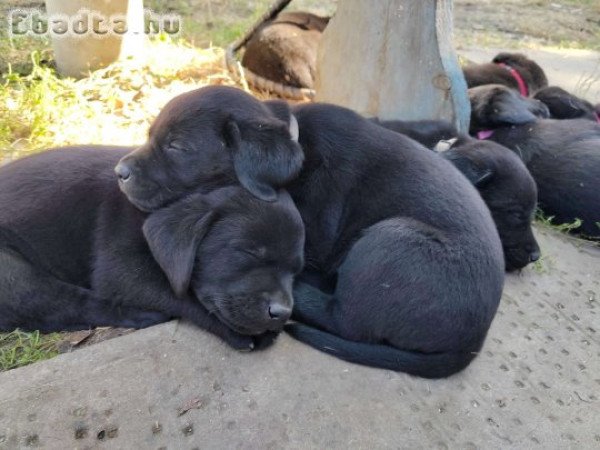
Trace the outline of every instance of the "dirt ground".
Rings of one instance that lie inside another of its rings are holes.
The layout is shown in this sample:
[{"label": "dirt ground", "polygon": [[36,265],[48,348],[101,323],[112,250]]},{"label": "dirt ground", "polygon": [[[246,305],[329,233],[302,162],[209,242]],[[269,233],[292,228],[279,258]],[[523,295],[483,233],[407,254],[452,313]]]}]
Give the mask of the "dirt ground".
[{"label": "dirt ground", "polygon": [[455,40],[458,48],[467,46],[482,47],[537,48],[547,46],[567,48],[582,48],[600,51],[600,0],[563,0],[559,1],[537,0],[455,0]]}]

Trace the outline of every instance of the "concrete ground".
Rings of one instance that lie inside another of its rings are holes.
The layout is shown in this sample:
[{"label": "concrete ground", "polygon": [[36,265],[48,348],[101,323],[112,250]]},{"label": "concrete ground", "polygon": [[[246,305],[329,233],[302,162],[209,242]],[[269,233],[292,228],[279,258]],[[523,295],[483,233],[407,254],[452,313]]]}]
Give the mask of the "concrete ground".
[{"label": "concrete ground", "polygon": [[593,449],[600,446],[600,247],[562,236],[546,229],[537,230],[544,256],[541,265],[508,277],[502,303],[481,355],[462,373],[441,381],[424,380],[398,373],[352,365],[313,350],[284,335],[266,352],[244,354],[232,351],[213,336],[176,321],[105,342],[37,364],[0,374],[0,449],[32,448],[57,449],[113,448],[118,449],[255,449],[362,448],[451,449],[564,448]]},{"label": "concrete ground", "polygon": [[[590,50],[558,49],[546,49],[542,50],[525,50],[521,51],[540,65],[545,70],[550,85],[557,85],[576,95],[586,99],[594,104],[600,103],[600,52]],[[490,62],[495,55],[506,50],[502,49],[487,48],[485,49],[464,49],[458,50],[459,54],[476,63]]]}]

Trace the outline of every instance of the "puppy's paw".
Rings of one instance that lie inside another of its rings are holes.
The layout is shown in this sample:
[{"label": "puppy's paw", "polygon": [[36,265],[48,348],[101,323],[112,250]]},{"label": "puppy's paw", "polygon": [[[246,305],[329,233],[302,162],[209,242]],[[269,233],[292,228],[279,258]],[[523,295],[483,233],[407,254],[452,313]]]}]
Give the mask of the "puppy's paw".
[{"label": "puppy's paw", "polygon": [[259,335],[253,337],[255,346],[254,349],[257,350],[262,350],[267,348],[271,346],[275,341],[279,335],[279,332],[269,331]]}]

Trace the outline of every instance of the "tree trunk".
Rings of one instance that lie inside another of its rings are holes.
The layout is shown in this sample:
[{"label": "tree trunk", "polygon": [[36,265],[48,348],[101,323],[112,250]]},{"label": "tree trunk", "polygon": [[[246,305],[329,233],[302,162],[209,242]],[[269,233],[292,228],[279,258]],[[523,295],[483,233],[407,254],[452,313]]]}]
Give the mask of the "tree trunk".
[{"label": "tree trunk", "polygon": [[462,133],[468,130],[470,108],[466,90],[467,86],[451,43],[452,27],[452,0],[340,0],[336,13],[324,33],[318,55],[316,85],[316,100],[348,107],[364,115],[389,120],[445,119],[452,121]]}]

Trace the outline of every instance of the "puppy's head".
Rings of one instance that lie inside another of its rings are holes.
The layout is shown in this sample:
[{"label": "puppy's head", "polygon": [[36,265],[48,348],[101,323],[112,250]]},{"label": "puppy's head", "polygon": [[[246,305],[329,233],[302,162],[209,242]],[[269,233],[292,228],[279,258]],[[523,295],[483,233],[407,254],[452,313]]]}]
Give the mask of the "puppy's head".
[{"label": "puppy's head", "polygon": [[493,142],[468,139],[467,141],[459,140],[455,147],[444,153],[445,157],[453,162],[477,188],[491,213],[497,228],[504,250],[506,269],[510,271],[522,268],[540,258],[540,250],[532,230],[531,225],[537,201],[537,190],[534,180],[521,160],[510,150]]},{"label": "puppy's head", "polygon": [[548,80],[542,68],[536,63],[522,54],[518,53],[512,53],[504,52],[498,54],[493,58],[493,62],[497,64],[503,63],[517,70],[526,83],[530,92],[540,89],[544,87],[548,86]]},{"label": "puppy's head", "polygon": [[573,95],[561,88],[556,86],[549,86],[538,91],[534,94],[534,98],[542,102],[548,107],[551,117],[557,119],[573,119],[582,118],[590,120],[597,121],[597,116],[594,106],[589,102]]},{"label": "puppy's head", "polygon": [[468,93],[471,105],[471,116],[470,133],[512,125],[519,125],[535,121],[538,118],[549,118],[548,107],[538,100],[525,97],[514,90],[500,84],[492,84],[469,88]]},{"label": "puppy's head", "polygon": [[292,288],[293,278],[303,267],[304,228],[300,216],[288,194],[281,190],[273,202],[260,201],[240,187],[231,186],[215,190],[206,195],[195,193],[149,215],[144,224],[143,231],[151,251],[178,296],[192,296],[230,328],[242,334],[256,335],[268,331],[279,331],[290,316],[293,307]]},{"label": "puppy's head", "polygon": [[209,189],[238,182],[259,199],[271,201],[277,199],[276,189],[294,178],[300,170],[303,159],[303,153],[298,143],[298,125],[287,104],[280,101],[261,102],[238,89],[219,86],[209,86],[180,95],[169,102],[162,110],[150,128],[148,140],[145,144],[122,159],[115,169],[121,189],[133,204],[142,210],[151,211],[170,203],[196,188]]}]

